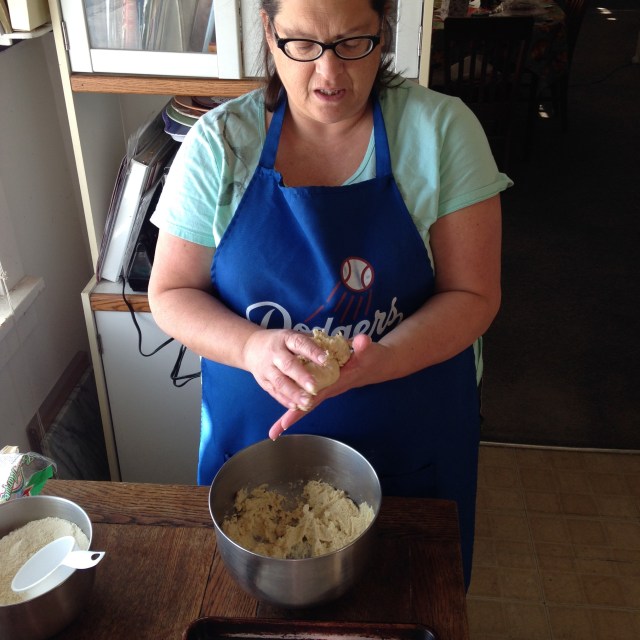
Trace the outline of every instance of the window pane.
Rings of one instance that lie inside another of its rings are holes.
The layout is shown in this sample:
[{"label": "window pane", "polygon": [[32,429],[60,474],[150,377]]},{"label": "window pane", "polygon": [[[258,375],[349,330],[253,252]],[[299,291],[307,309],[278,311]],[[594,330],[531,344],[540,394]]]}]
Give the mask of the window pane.
[{"label": "window pane", "polygon": [[213,0],[84,0],[88,24],[90,44],[91,48],[179,52],[216,52],[215,27]]}]

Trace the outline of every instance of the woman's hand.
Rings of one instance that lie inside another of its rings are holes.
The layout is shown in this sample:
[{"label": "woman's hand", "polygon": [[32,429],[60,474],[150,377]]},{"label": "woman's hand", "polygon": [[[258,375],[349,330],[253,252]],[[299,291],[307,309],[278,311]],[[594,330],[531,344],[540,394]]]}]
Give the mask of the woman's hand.
[{"label": "woman's hand", "polygon": [[306,411],[310,409],[317,391],[315,378],[307,370],[298,356],[323,365],[327,357],[325,351],[314,342],[310,335],[291,330],[261,330],[253,333],[247,340],[243,348],[244,368],[252,374],[259,385],[276,400],[291,411],[298,410]]},{"label": "woman's hand", "polygon": [[357,335],[352,342],[353,352],[350,359],[341,369],[338,381],[312,396],[306,410],[299,407],[291,407],[269,430],[269,437],[274,440],[295,423],[305,416],[307,412],[315,408],[325,400],[340,394],[352,388],[363,386],[374,381],[368,379],[367,372],[378,369],[377,360],[380,367],[387,358],[389,350],[380,344],[374,344],[367,335]]}]

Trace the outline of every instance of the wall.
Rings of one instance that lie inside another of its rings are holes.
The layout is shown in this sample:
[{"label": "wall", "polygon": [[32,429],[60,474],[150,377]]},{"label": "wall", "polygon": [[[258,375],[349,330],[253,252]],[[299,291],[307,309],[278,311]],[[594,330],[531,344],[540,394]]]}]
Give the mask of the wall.
[{"label": "wall", "polygon": [[12,234],[18,259],[6,260],[5,269],[22,267],[25,275],[41,277],[45,285],[26,309],[20,309],[13,328],[0,334],[0,447],[6,444],[17,444],[23,451],[29,448],[25,428],[77,351],[89,351],[80,293],[91,277],[92,270],[84,227],[67,123],[52,33],[43,37],[22,42],[0,52],[0,193],[4,194],[0,201],[0,235],[5,238]]}]

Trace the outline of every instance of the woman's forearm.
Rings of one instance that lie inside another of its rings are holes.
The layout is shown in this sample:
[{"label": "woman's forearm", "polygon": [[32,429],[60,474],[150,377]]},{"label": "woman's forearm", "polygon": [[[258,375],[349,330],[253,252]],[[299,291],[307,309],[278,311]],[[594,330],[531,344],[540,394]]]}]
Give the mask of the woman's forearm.
[{"label": "woman's forearm", "polygon": [[258,326],[235,314],[209,293],[201,290],[182,288],[167,290],[155,295],[150,295],[150,305],[155,320],[160,328],[200,356],[236,367],[244,368],[244,347],[247,341],[254,332],[261,330]]},{"label": "woman's forearm", "polygon": [[501,248],[501,217],[499,196],[491,198],[446,216],[431,227],[431,245],[435,266],[435,294],[419,309],[378,342],[388,350],[371,369],[371,373],[379,377],[378,381],[401,377],[450,358],[464,350],[488,329],[499,309],[501,298],[500,276]]},{"label": "woman's forearm", "polygon": [[500,300],[499,295],[489,299],[470,292],[460,291],[448,291],[433,296],[422,308],[405,320],[395,329],[381,339],[378,343],[388,349],[386,360],[389,366],[379,371],[380,381],[403,377],[429,366],[442,362],[456,355],[469,346],[488,329],[497,312]]},{"label": "woman's forearm", "polygon": [[160,328],[200,356],[238,367],[244,367],[243,348],[250,336],[260,328],[232,312],[212,295],[210,269],[214,253],[213,249],[191,243],[161,231],[158,240],[148,293],[149,302],[154,319]]}]

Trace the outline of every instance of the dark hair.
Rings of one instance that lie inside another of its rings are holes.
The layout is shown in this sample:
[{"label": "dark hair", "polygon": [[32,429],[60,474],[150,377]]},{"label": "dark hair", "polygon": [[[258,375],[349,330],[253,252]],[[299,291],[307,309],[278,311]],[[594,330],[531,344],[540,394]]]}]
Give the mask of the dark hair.
[{"label": "dark hair", "polygon": [[[382,30],[383,38],[381,63],[374,82],[372,91],[379,91],[383,88],[389,86],[396,75],[389,70],[393,60],[388,54],[392,50],[394,30],[391,20],[395,13],[394,9],[395,5],[394,0],[369,0],[372,9],[378,13],[382,21]],[[283,85],[277,71],[265,37],[263,36],[262,52],[263,60],[263,70],[265,86],[265,106],[270,112],[275,109]],[[279,12],[281,0],[260,0],[261,9],[272,22]]]}]

